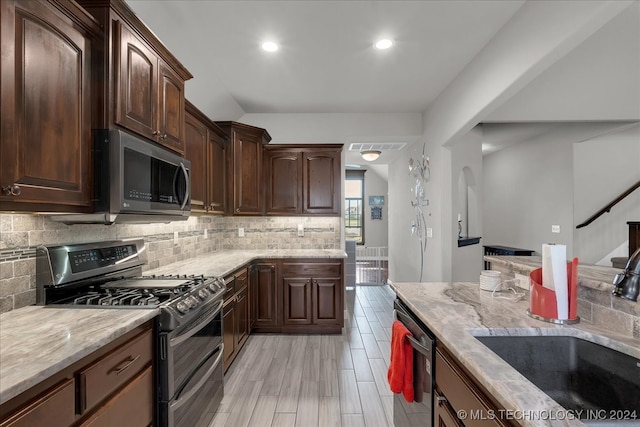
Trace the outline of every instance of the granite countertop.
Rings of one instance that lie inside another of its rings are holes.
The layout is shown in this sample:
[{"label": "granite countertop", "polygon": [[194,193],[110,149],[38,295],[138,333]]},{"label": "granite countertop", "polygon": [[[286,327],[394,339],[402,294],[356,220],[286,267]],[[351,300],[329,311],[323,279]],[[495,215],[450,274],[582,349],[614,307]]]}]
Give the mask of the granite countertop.
[{"label": "granite countertop", "polygon": [[[506,410],[523,411],[533,415],[560,414],[571,416],[568,412],[514,369],[477,340],[473,336],[500,335],[569,335],[595,342],[633,356],[640,359],[640,340],[606,330],[585,322],[569,326],[556,325],[533,319],[526,314],[529,300],[526,296],[519,301],[492,298],[492,292],[482,291],[477,283],[392,283],[391,287],[415,314],[432,330],[436,337]],[[582,426],[581,422],[575,419],[535,419],[514,419],[524,426]]]},{"label": "granite countertop", "polygon": [[0,315],[0,404],[5,402],[81,359],[158,315],[158,309],[137,309],[133,310],[105,309],[69,309],[38,306],[29,306]]},{"label": "granite countertop", "polygon": [[256,259],[275,259],[298,258],[330,258],[341,259],[346,258],[346,254],[344,250],[334,249],[292,249],[288,250],[280,249],[261,249],[259,250],[227,250],[216,252],[207,253],[187,260],[174,263],[145,272],[145,274],[189,274],[209,276],[225,276],[231,273],[238,268]]}]

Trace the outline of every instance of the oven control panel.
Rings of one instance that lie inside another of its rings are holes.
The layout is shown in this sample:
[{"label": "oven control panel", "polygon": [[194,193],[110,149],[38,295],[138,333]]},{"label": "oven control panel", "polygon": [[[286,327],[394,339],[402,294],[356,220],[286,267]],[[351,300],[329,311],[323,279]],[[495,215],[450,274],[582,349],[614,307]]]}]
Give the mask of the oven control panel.
[{"label": "oven control panel", "polygon": [[111,266],[133,257],[137,254],[136,245],[132,244],[117,246],[95,249],[87,249],[68,253],[69,261],[73,273],[75,273],[92,270],[103,267]]}]

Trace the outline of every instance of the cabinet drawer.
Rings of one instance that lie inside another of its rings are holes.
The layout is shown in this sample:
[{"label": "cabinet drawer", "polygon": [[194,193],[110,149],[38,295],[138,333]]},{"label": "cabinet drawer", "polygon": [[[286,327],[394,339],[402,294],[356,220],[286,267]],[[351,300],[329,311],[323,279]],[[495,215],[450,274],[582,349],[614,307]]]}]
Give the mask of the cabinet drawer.
[{"label": "cabinet drawer", "polygon": [[153,395],[153,385],[152,366],[148,367],[119,392],[103,407],[89,419],[80,425],[83,427],[90,427],[128,426],[145,427],[151,425],[153,421],[153,410],[154,406]]},{"label": "cabinet drawer", "polygon": [[226,290],[224,296],[224,302],[226,303],[235,294],[236,290],[236,278],[233,276],[229,276],[225,278],[225,282]]},{"label": "cabinet drawer", "polygon": [[140,370],[152,361],[153,340],[151,331],[146,331],[85,368],[78,373],[79,387],[79,414],[83,413],[94,406],[136,375]]},{"label": "cabinet drawer", "polygon": [[341,261],[335,262],[311,263],[291,263],[283,262],[283,276],[302,276],[306,277],[310,276],[315,277],[341,277]]},{"label": "cabinet drawer", "polygon": [[248,285],[248,275],[247,268],[244,268],[239,271],[235,273],[236,291],[240,291]]},{"label": "cabinet drawer", "polygon": [[[504,423],[498,418],[500,413],[488,400],[484,395],[471,380],[471,379],[437,350],[435,364],[436,385],[453,409],[455,411],[465,410],[469,414],[473,413],[485,415],[483,416],[478,416],[477,419],[468,418],[464,420],[465,427],[492,427],[509,425]],[[495,419],[491,419],[491,414],[495,414]]]},{"label": "cabinet drawer", "polygon": [[3,427],[28,427],[40,425],[54,427],[70,426],[74,421],[75,415],[75,385],[73,379],[68,379],[58,384],[21,410],[12,417],[0,424]]}]

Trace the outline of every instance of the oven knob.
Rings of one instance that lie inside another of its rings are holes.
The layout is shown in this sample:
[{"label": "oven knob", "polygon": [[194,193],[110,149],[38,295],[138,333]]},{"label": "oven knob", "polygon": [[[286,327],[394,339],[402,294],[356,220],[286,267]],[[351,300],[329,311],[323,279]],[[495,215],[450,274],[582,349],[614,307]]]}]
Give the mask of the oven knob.
[{"label": "oven knob", "polygon": [[215,292],[219,289],[217,285],[214,283],[210,283],[209,285],[209,289],[213,292]]},{"label": "oven knob", "polygon": [[201,289],[200,291],[199,289],[198,295],[201,299],[205,300],[208,297],[209,293],[206,289]]},{"label": "oven knob", "polygon": [[176,306],[177,310],[181,313],[184,314],[188,312],[190,308],[188,305],[181,301],[176,304]]}]

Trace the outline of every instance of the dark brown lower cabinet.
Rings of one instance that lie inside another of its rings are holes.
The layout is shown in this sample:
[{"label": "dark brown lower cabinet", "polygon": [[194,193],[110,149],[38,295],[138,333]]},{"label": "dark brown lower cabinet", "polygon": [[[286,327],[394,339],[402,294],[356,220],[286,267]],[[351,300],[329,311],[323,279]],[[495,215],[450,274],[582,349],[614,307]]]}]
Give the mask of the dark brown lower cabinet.
[{"label": "dark brown lower cabinet", "polygon": [[0,424],[3,427],[28,427],[40,425],[45,425],[55,427],[69,426],[74,422],[75,416],[74,404],[75,400],[75,383],[72,377],[61,382],[29,404],[25,405],[20,411],[10,418]]},{"label": "dark brown lower cabinet", "polygon": [[300,333],[340,333],[344,323],[343,308],[343,259],[294,259],[296,260],[282,260],[283,315],[282,328],[283,332]]},{"label": "dark brown lower cabinet", "polygon": [[237,352],[236,349],[236,335],[237,337],[235,318],[235,300],[231,301],[227,301],[223,307],[223,341],[224,347],[223,351],[224,365],[224,370],[226,371],[232,362]]},{"label": "dark brown lower cabinet", "polygon": [[278,320],[278,307],[282,304],[278,304],[277,292],[278,288],[277,283],[277,262],[258,262],[251,267],[250,288],[250,327],[253,331],[260,332],[277,332]]},{"label": "dark brown lower cabinet", "polygon": [[225,278],[227,290],[223,307],[223,340],[224,348],[223,353],[224,363],[224,370],[227,370],[237,355],[248,338],[250,333],[249,310],[249,277],[247,267],[243,267]]},{"label": "dark brown lower cabinet", "polygon": [[[153,377],[153,324],[149,322],[117,339],[10,400],[0,405],[0,427],[43,426],[67,427],[72,426],[109,426],[124,425],[134,427],[146,427],[153,424],[155,408]],[[123,370],[123,360],[127,363]]]},{"label": "dark brown lower cabinet", "polygon": [[283,278],[284,298],[284,314],[283,323],[285,326],[298,325],[309,325],[312,323],[311,302],[312,287],[311,278]]},{"label": "dark brown lower cabinet", "polygon": [[153,422],[154,405],[153,394],[153,377],[152,367],[149,366],[139,374],[123,389],[94,415],[80,425],[83,427],[89,427],[132,426],[150,426]]},{"label": "dark brown lower cabinet", "polygon": [[454,411],[447,402],[445,397],[441,394],[435,391],[434,398],[434,427],[462,427],[464,426],[458,419]]},{"label": "dark brown lower cabinet", "polygon": [[[435,375],[436,391],[434,395],[434,427],[508,427],[514,425],[511,421],[500,416],[506,412],[492,402],[485,391],[460,367],[453,357],[442,347],[438,346],[436,350],[435,363]],[[458,418],[456,414],[462,411],[465,415],[464,419]]]}]

